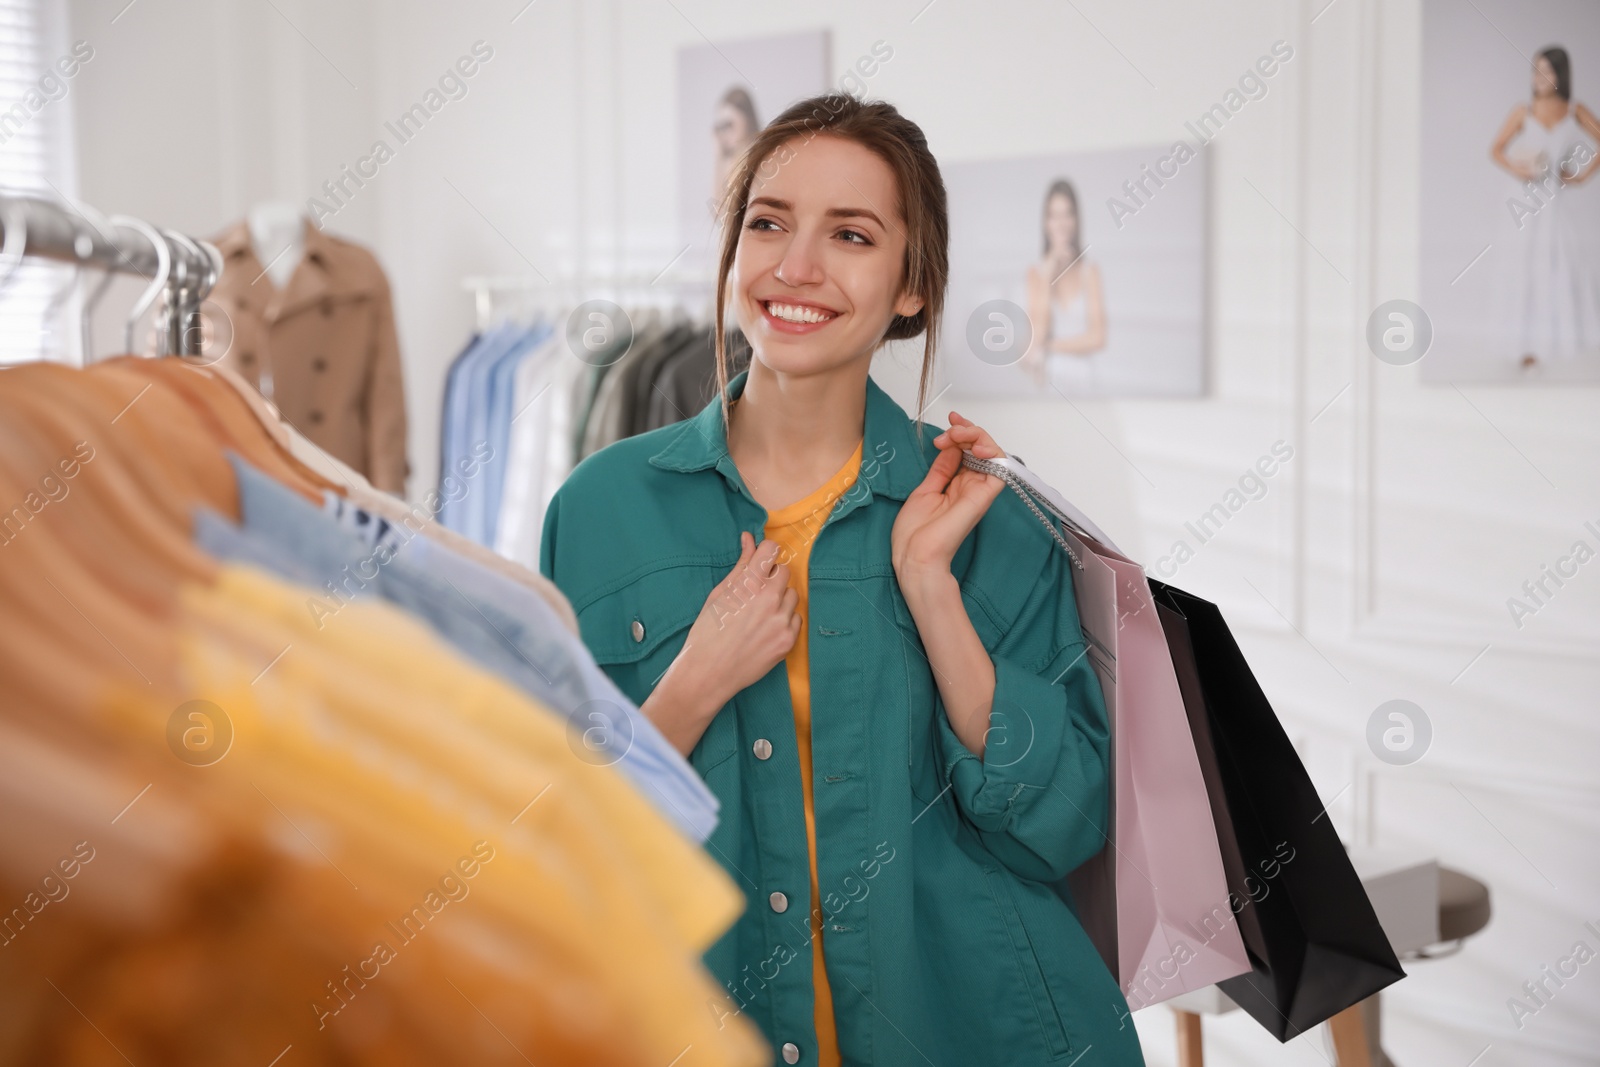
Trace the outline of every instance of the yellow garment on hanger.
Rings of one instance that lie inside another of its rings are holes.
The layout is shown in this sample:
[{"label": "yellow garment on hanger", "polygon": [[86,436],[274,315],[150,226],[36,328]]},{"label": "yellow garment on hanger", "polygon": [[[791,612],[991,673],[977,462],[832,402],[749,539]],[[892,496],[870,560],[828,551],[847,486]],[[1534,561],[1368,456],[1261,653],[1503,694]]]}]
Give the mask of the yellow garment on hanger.
[{"label": "yellow garment on hanger", "polygon": [[[307,603],[321,591],[295,586],[247,566],[223,565],[213,586],[185,588],[182,603],[209,634],[224,635],[242,651],[235,671],[253,680],[248,692],[259,700],[285,685],[280,704],[328,734],[315,739],[322,751],[335,751],[335,736],[370,753],[386,745],[396,761],[384,766],[393,774],[404,773],[452,804],[472,804],[484,819],[513,818],[540,795],[515,824],[521,826],[571,804],[574,818],[594,822],[606,830],[573,846],[614,848],[637,869],[627,880],[650,888],[661,900],[661,919],[686,942],[702,951],[732,923],[743,907],[743,895],[704,851],[683,836],[613,766],[595,766],[577,753],[566,721],[515,687],[460,657],[424,624],[384,601],[352,601],[331,618],[310,611]],[[318,702],[302,706],[294,702],[295,691],[322,694]],[[206,664],[198,659],[186,661],[192,671]]]},{"label": "yellow garment on hanger", "polygon": [[[569,1042],[593,1063],[753,1064],[766,1061],[765,1044],[753,1025],[720,1026],[706,1007],[720,992],[697,957],[737,916],[743,897],[721,869],[663,819],[615,768],[592,766],[573,752],[564,723],[535,701],[455,655],[422,625],[384,602],[354,602],[320,628],[305,603],[312,592],[243,566],[224,565],[213,587],[186,587],[179,643],[186,682],[225,714],[234,732],[230,751],[205,771],[217,808],[262,820],[256,830],[302,850],[308,863],[334,868],[348,890],[371,896],[396,921],[478,841],[494,851],[459,907],[445,906],[439,917],[471,951],[433,965],[458,986],[521,986],[525,994],[497,1025],[524,1024],[518,1046],[534,1059]],[[124,704],[123,721],[156,742],[165,738],[167,710]],[[324,992],[323,1009],[341,1006]]]}]

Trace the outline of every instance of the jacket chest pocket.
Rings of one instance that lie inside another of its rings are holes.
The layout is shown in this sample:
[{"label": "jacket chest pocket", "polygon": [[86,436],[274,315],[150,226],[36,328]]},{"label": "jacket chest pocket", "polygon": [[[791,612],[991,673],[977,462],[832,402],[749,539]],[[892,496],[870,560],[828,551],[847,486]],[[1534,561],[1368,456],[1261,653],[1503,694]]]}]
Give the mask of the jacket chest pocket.
[{"label": "jacket chest pocket", "polygon": [[[714,567],[679,568],[652,571],[590,602],[577,612],[581,636],[597,663],[630,700],[641,707],[683,649],[689,633],[719,575]],[[735,743],[734,732],[713,723],[692,755],[691,763],[703,778],[707,770],[732,754]]]},{"label": "jacket chest pocket", "polygon": [[947,785],[937,746],[937,716],[943,714],[931,667],[915,621],[898,588],[891,588],[895,622],[901,632],[898,653],[903,666],[905,702],[904,712],[907,716],[907,767],[912,794],[924,804],[933,804]]}]

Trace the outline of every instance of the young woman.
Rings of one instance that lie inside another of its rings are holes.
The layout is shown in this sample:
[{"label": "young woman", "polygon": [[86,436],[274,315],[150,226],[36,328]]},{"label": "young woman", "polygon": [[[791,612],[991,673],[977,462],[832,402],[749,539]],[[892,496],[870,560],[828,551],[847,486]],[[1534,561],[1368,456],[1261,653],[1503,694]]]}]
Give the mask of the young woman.
[{"label": "young woman", "polygon": [[735,85],[726,90],[716,105],[712,130],[713,164],[712,195],[707,202],[709,216],[714,219],[721,209],[721,197],[727,186],[728,177],[736,160],[755,137],[760,127],[753,100],[745,87]]},{"label": "young woman", "polygon": [[1083,246],[1077,194],[1071,182],[1061,177],[1050,184],[1045,197],[1042,222],[1042,259],[1028,267],[1026,284],[1031,322],[1035,323],[1034,342],[1021,363],[1037,385],[1045,385],[1051,370],[1058,370],[1070,393],[1095,393],[1101,388],[1098,353],[1105,347],[1107,327],[1100,269],[1086,254]]},{"label": "young woman", "polygon": [[1580,362],[1593,362],[1600,353],[1600,264],[1595,264],[1593,242],[1585,239],[1568,203],[1572,188],[1586,182],[1600,162],[1600,121],[1583,103],[1571,101],[1572,73],[1568,53],[1561,47],[1548,47],[1535,56],[1531,78],[1531,99],[1514,105],[1491,146],[1490,158],[1520,183],[1508,196],[1517,227],[1513,255],[1506,261],[1512,277],[1503,298],[1509,301],[1507,325],[1515,329],[1516,350],[1511,354],[1522,373],[1536,372],[1542,365],[1569,368]]},{"label": "young woman", "polygon": [[1005,455],[987,432],[953,411],[947,431],[914,420],[868,377],[872,357],[885,341],[925,335],[920,393],[927,394],[948,273],[944,183],[920,129],[889,106],[835,93],[796,104],[762,130],[729,179],[717,296],[719,323],[729,303],[754,352],[750,366],[729,380],[717,329],[719,397],[687,421],[622,440],[584,459],[557,493],[546,514],[540,567],[570,598],[595,659],[692,762],[722,804],[709,852],[746,891],[747,911],[704,958],[729,995],[706,1009],[720,1019],[742,1013],[759,1024],[785,1064],[1142,1064],[1126,1001],[1054,883],[1106,845],[1107,718],[1074,605],[1070,559],[1001,480],[960,467],[962,453]]}]

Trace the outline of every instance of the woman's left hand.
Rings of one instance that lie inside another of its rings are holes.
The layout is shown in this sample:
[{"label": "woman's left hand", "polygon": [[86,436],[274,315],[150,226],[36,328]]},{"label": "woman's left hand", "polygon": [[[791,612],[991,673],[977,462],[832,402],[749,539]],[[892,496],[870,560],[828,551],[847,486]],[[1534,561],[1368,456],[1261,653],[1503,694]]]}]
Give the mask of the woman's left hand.
[{"label": "woman's left hand", "polygon": [[980,459],[995,459],[1006,455],[987,432],[952,410],[950,428],[933,439],[940,451],[923,482],[910,494],[902,506],[891,533],[892,559],[897,575],[941,570],[948,572],[954,554],[1006,485],[998,476],[980,473],[962,465],[962,453],[967,450]]}]

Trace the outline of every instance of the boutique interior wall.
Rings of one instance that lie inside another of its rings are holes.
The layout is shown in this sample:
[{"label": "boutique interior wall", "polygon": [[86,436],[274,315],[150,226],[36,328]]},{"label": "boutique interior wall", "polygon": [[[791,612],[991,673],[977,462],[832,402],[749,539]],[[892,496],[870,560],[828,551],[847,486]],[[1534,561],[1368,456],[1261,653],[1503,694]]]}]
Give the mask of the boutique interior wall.
[{"label": "boutique interior wall", "polygon": [[[1152,566],[1184,539],[1195,550],[1172,580],[1223,605],[1347,839],[1361,846],[1422,850],[1491,884],[1495,919],[1456,957],[1417,964],[1385,1000],[1389,1049],[1399,1063],[1578,1067],[1600,1046],[1600,964],[1584,967],[1533,1014],[1515,1019],[1507,1003],[1584,941],[1600,949],[1585,923],[1600,920],[1600,719],[1600,565],[1585,567],[1519,628],[1506,604],[1600,520],[1600,393],[1591,388],[1422,387],[1415,368],[1379,364],[1363,344],[1366,315],[1385,299],[1418,296],[1420,0],[1036,3],[923,0],[867,5],[821,0],[802,9],[728,2],[517,0],[445,5],[415,0],[69,0],[72,37],[91,40],[97,55],[73,83],[80,195],[90,204],[205,235],[263,199],[306,200],[355,161],[478,40],[494,52],[453,99],[325,224],[377,251],[393,281],[410,396],[413,497],[434,484],[442,376],[473,324],[462,276],[667,265],[674,253],[674,50],[685,44],[829,26],[836,77],[880,39],[894,50],[868,87],[921,123],[941,161],[1170,143],[1280,39],[1295,54],[1212,143],[1208,395],[1200,400],[1087,403],[968,401],[946,393],[926,416],[944,425],[951,406],[986,426]],[[1240,1013],[1207,1021],[1208,1050],[1218,1064],[1328,1063],[1320,1033],[1280,1047]],[[1419,763],[1389,767],[1367,750],[1368,716],[1390,699],[1413,700],[1431,721],[1432,745]],[[1277,441],[1294,450],[1265,488],[1202,545],[1183,525],[1220,501]],[[914,405],[916,349],[881,354],[874,374],[908,408]],[[1170,1017],[1159,1007],[1137,1017],[1154,1065],[1173,1062]],[[1086,225],[1110,225],[1096,205],[1086,205]]]}]

